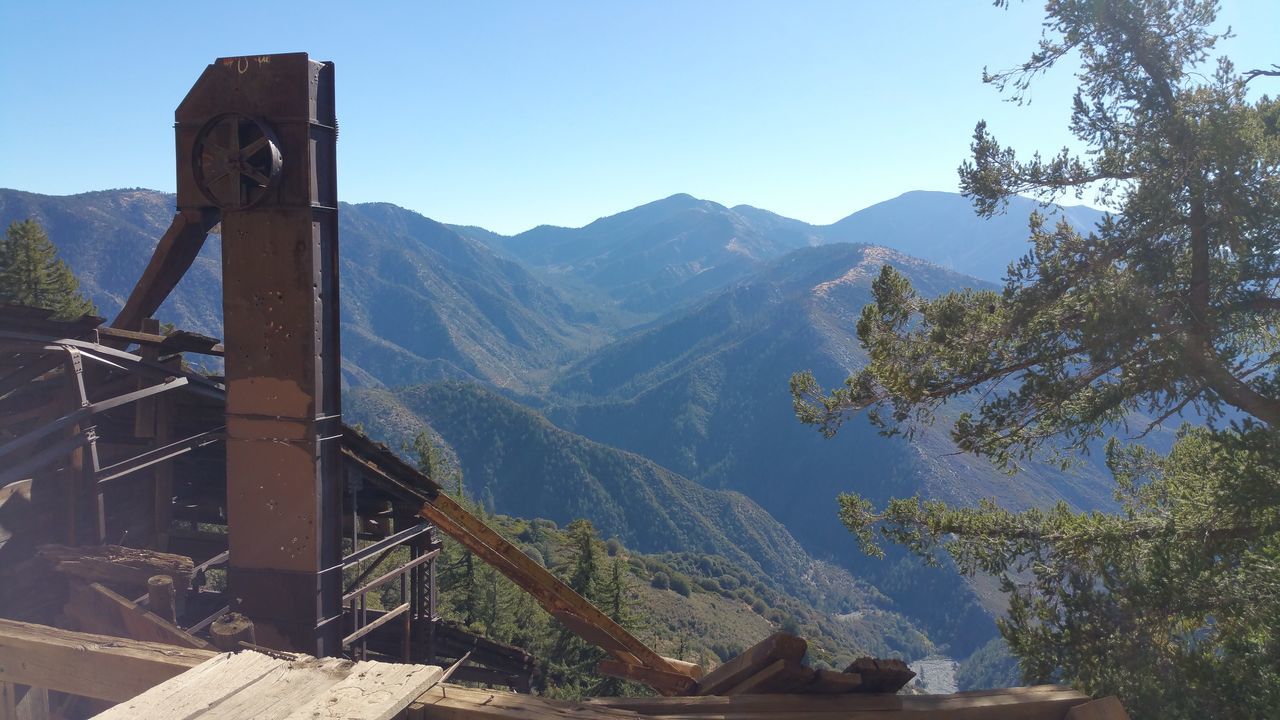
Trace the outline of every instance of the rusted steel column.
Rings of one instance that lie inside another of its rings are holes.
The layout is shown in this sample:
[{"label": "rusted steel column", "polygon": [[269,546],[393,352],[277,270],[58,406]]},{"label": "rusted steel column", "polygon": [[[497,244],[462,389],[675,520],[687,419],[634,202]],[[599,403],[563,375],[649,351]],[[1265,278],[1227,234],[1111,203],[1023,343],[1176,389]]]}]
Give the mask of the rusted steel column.
[{"label": "rusted steel column", "polygon": [[228,581],[232,608],[253,620],[258,644],[322,656],[340,653],[341,546],[338,252],[333,64],[311,61],[304,53],[220,59],[208,67],[177,111],[179,210],[216,205],[222,212],[227,456],[227,505],[230,551]]}]

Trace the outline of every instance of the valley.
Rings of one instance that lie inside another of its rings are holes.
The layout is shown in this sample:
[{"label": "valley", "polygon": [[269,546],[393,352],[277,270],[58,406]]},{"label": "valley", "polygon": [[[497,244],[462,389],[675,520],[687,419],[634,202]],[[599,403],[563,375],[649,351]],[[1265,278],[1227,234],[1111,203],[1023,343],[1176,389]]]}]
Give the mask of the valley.
[{"label": "valley", "polygon": [[[930,568],[898,551],[882,562],[862,556],[837,518],[835,496],[850,489],[878,500],[911,494],[969,503],[988,496],[1017,509],[1063,501],[1085,509],[1112,507],[1109,480],[1094,461],[1066,471],[1038,465],[1012,479],[983,461],[954,454],[942,424],[908,441],[884,438],[859,419],[830,441],[795,421],[786,384],[791,372],[808,369],[830,386],[864,361],[851,330],[881,264],[892,263],[927,295],[985,282],[935,264],[946,261],[989,280],[998,278],[1033,203],[980,225],[958,195],[910,193],[827,226],[815,226],[742,205],[732,208],[680,194],[576,228],[541,227],[510,237],[467,226],[447,226],[387,203],[342,206],[343,372],[346,419],[399,449],[422,431],[441,441],[463,474],[467,493],[490,512],[565,524],[580,517],[639,552],[717,555],[827,618],[870,617],[858,637],[923,632],[932,643],[900,648],[909,655],[942,646],[961,659],[994,636],[993,607],[950,569]],[[2,190],[0,222],[39,218],[103,315],[115,314],[169,218],[172,197],[139,189],[58,197]],[[215,234],[158,319],[217,336],[220,328],[219,242]],[[1087,208],[1070,211],[1072,221],[1089,222]],[[945,254],[947,246],[965,247],[964,258]]]}]

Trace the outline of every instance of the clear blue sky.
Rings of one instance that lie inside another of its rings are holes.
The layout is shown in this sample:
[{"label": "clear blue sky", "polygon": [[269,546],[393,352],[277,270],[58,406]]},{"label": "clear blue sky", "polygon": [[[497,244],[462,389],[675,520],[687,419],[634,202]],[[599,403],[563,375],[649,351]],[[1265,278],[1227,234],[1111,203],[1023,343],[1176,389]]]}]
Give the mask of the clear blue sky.
[{"label": "clear blue sky", "polygon": [[[389,201],[440,220],[514,232],[542,223],[572,226],[680,191],[731,205],[746,203],[819,224],[912,189],[955,190],[955,168],[965,156],[974,122],[986,117],[997,137],[1022,149],[1055,150],[1063,145],[1072,78],[1069,69],[1055,72],[1039,85],[1031,107],[1013,107],[979,81],[983,65],[1001,69],[1025,59],[1039,34],[1040,5],[1029,1],[1002,12],[985,0],[786,2],[314,2],[86,2],[0,0],[0,186],[58,195],[121,186],[173,190],[172,111],[204,67],[218,56],[298,51],[337,62],[340,194],[348,202]],[[1280,61],[1280,1],[1226,0],[1221,19],[1238,33],[1223,49],[1244,69]]]}]

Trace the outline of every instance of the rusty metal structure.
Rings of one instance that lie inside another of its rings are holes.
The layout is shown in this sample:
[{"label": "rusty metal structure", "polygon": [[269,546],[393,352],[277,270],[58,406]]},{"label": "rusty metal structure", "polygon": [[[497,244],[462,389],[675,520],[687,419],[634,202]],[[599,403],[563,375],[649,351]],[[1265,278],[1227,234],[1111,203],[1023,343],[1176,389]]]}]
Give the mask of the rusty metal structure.
[{"label": "rusty metal structure", "polygon": [[[177,213],[118,316],[109,325],[92,316],[64,322],[31,308],[0,308],[0,617],[202,647],[214,621],[233,611],[253,620],[255,645],[322,656],[390,657],[418,663],[470,657],[455,677],[529,688],[536,660],[521,650],[485,640],[439,620],[434,577],[443,532],[517,583],[563,624],[612,654],[613,672],[673,693],[689,690],[699,669],[654,652],[447,496],[431,479],[341,422],[335,88],[334,66],[299,53],[219,59],[207,67],[175,112]],[[180,331],[162,334],[154,316],[217,226],[222,241],[224,341]],[[148,610],[149,596],[125,575],[64,577],[104,563],[117,570],[134,560],[190,569],[174,573],[178,597],[172,618]],[[223,376],[195,372],[183,354],[221,357]],[[153,556],[120,560],[134,551]]]}]

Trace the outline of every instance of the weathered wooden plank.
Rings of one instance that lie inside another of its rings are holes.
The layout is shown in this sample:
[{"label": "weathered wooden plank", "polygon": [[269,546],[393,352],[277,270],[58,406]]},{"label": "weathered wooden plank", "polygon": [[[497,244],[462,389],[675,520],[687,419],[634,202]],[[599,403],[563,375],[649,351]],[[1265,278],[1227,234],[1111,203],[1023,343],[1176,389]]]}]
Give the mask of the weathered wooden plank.
[{"label": "weathered wooden plank", "polygon": [[855,673],[841,672],[829,670],[817,670],[815,676],[814,681],[803,689],[806,693],[825,694],[838,694],[859,691],[862,685],[861,675]]},{"label": "weathered wooden plank", "polygon": [[[741,682],[724,690],[721,694],[732,696],[735,695],[756,694],[764,692],[769,684],[784,674],[788,668],[788,661],[784,659],[779,659],[751,675]],[[792,668],[798,668],[798,665],[792,664]]]},{"label": "weathered wooden plank", "polygon": [[1050,685],[961,693],[946,695],[902,695],[903,713],[914,713],[919,717],[934,716],[948,720],[1062,720],[1071,708],[1089,701],[1088,696],[1068,687]]},{"label": "weathered wooden plank", "polygon": [[37,554],[51,564],[59,572],[91,582],[126,585],[144,590],[150,577],[157,575],[167,575],[173,578],[176,590],[181,591],[189,587],[191,578],[194,573],[194,563],[190,557],[141,549],[109,545],[82,547],[71,547],[60,545],[42,545],[37,550]]},{"label": "weathered wooden plank", "polygon": [[788,662],[784,670],[767,683],[760,685],[756,692],[765,693],[807,693],[811,692],[810,688],[816,676],[816,670],[806,666]]},{"label": "weathered wooden plank", "polygon": [[48,691],[43,688],[16,685],[12,683],[0,682],[0,720],[49,720],[49,706]]},{"label": "weathered wooden plank", "polygon": [[293,660],[274,658],[259,652],[247,652],[217,654],[198,666],[124,702],[97,716],[98,720],[167,720],[178,716],[192,720],[239,720],[247,717],[264,720],[318,720],[342,718],[349,720],[391,720],[443,676],[441,667],[370,662],[355,663],[339,658],[316,659],[305,655]]},{"label": "weathered wooden plank", "polygon": [[621,662],[613,659],[606,659],[599,662],[596,670],[602,674],[645,684],[655,688],[663,688],[670,694],[684,695],[692,692],[697,686],[697,681],[685,675]]},{"label": "weathered wooden plank", "polygon": [[781,695],[698,696],[675,698],[598,698],[574,703],[556,702],[532,696],[474,690],[444,684],[432,689],[411,706],[407,717],[422,720],[500,720],[528,718],[533,720],[660,717],[669,720],[974,720],[1062,720],[1071,707],[1088,701],[1084,695],[1054,686],[938,696],[905,696],[855,694],[833,695]]},{"label": "weathered wooden plank", "polygon": [[443,677],[443,669],[434,666],[384,663],[380,662],[361,662],[356,665],[344,679],[332,686],[312,702],[288,715],[283,720],[391,720]]},{"label": "weathered wooden plank", "polygon": [[[228,676],[227,684],[233,687],[227,697],[194,716],[191,720],[239,720],[250,718],[257,720],[277,720],[315,699],[347,675],[353,665],[351,661],[338,658],[315,659],[308,656],[296,661],[278,660],[278,664],[247,684],[243,684],[243,677]],[[180,704],[164,712],[146,716],[135,716],[133,720],[166,720],[187,709],[190,705]],[[258,654],[242,652],[236,655]]]},{"label": "weathered wooden plank", "polygon": [[804,639],[785,633],[777,633],[766,638],[744,652],[707,673],[699,682],[697,695],[710,695],[721,694],[741,684],[753,675],[779,660],[789,660],[799,665],[807,650],[807,643]]},{"label": "weathered wooden plank", "polygon": [[205,661],[215,654],[208,651],[79,632],[0,619],[0,681],[37,686],[50,690],[118,702],[129,699]]},{"label": "weathered wooden plank", "polygon": [[586,705],[633,711],[649,717],[753,720],[797,718],[842,718],[846,720],[1047,720],[1063,720],[1069,709],[1089,701],[1088,697],[1072,689],[1060,686],[1037,686],[943,695],[842,694],[838,695],[794,694],[671,697],[667,698],[596,698],[582,701]]},{"label": "weathered wooden plank", "polygon": [[1129,716],[1118,699],[1112,695],[1100,699],[1091,701],[1071,708],[1065,716],[1065,720],[1129,720]]},{"label": "weathered wooden plank", "polygon": [[576,719],[607,720],[640,720],[646,716],[630,711],[589,705],[583,702],[558,701],[530,695],[474,689],[441,683],[423,694],[408,707],[406,717],[410,720],[572,720]]},{"label": "weathered wooden plank", "polygon": [[285,662],[259,653],[245,652],[215,655],[196,667],[129,699],[98,715],[95,720],[139,720],[148,716],[159,717],[158,713],[171,712],[179,708],[185,711],[182,716],[193,714],[197,717],[205,709],[221,701],[229,695],[248,686]]},{"label": "weathered wooden plank", "polygon": [[73,581],[70,585],[70,598],[65,609],[68,615],[76,619],[84,631],[111,634],[119,633],[131,639],[203,649],[212,649],[209,643],[190,634],[155,614],[112,591],[99,583],[84,583]]},{"label": "weathered wooden plank", "polygon": [[869,694],[836,695],[781,694],[760,695],[664,697],[637,698],[633,697],[610,697],[586,699],[582,702],[587,705],[633,711],[647,716],[730,717],[764,717],[791,712],[803,712],[816,715],[882,711],[898,713],[902,707],[902,697],[895,695]]}]

